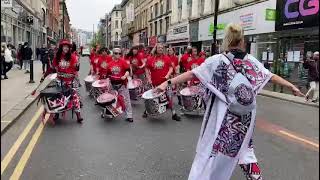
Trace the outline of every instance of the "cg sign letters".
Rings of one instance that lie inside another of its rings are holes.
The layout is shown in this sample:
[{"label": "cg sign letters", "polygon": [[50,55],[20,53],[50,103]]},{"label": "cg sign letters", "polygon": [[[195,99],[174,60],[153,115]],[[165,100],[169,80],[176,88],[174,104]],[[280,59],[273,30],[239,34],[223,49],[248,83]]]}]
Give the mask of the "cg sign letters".
[{"label": "cg sign letters", "polygon": [[301,28],[319,26],[319,0],[277,0],[277,14],[276,27],[276,31]]}]

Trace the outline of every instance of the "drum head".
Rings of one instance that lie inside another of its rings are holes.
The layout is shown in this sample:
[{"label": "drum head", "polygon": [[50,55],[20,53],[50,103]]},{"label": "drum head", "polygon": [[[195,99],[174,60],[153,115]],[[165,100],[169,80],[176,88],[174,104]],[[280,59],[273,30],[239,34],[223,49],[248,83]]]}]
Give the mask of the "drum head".
[{"label": "drum head", "polygon": [[107,80],[97,80],[93,82],[92,85],[93,87],[98,88],[102,88],[110,86],[109,85],[109,81]]},{"label": "drum head", "polygon": [[145,99],[153,99],[158,97],[164,94],[164,92],[159,93],[155,93],[153,89],[149,90],[143,93],[142,98]]},{"label": "drum head", "polygon": [[100,103],[107,103],[112,101],[117,97],[113,94],[107,93],[105,93],[101,95],[97,98],[97,102]]},{"label": "drum head", "polygon": [[91,82],[91,83],[95,81],[97,79],[95,78],[97,77],[90,75],[88,76],[83,80],[87,82]]},{"label": "drum head", "polygon": [[200,88],[196,86],[190,86],[192,87],[187,87],[181,90],[180,93],[181,95],[186,96],[191,96],[196,95],[200,93]]}]

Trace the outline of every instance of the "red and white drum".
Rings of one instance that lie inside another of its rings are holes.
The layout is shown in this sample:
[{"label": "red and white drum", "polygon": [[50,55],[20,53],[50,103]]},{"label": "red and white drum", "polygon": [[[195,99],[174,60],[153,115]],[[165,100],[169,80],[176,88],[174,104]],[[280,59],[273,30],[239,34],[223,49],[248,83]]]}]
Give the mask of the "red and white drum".
[{"label": "red and white drum", "polygon": [[184,109],[184,110],[189,111],[194,111],[199,110],[202,106],[203,100],[202,102],[202,97],[204,93],[204,89],[198,86],[191,86],[183,89],[179,92],[181,96],[182,101],[182,105]]},{"label": "red and white drum", "polygon": [[110,83],[111,82],[107,79],[102,79],[104,80],[97,80],[92,83],[92,93],[95,98],[99,97],[100,95],[104,93],[109,91],[111,86]]},{"label": "red and white drum", "polygon": [[110,91],[112,92],[107,92],[100,95],[97,99],[97,105],[98,105],[103,108],[103,112],[101,113],[101,117],[104,118],[113,118],[118,116],[121,114],[122,114],[124,107],[122,107],[120,102],[119,101],[118,97],[118,92],[116,91]]},{"label": "red and white drum", "polygon": [[92,83],[97,80],[97,77],[92,75],[87,76],[85,79],[84,79],[86,91],[89,92],[90,96],[91,95],[92,89]]},{"label": "red and white drum", "polygon": [[138,79],[132,79],[134,80],[129,80],[128,83],[128,87],[130,95],[130,99],[134,100],[138,100],[138,97],[140,97],[142,92],[142,80]]},{"label": "red and white drum", "polygon": [[156,116],[166,112],[168,107],[167,108],[168,103],[168,99],[165,93],[166,92],[158,93],[154,93],[152,89],[143,93],[142,98],[143,98],[145,102],[145,106],[147,114],[152,116]]}]

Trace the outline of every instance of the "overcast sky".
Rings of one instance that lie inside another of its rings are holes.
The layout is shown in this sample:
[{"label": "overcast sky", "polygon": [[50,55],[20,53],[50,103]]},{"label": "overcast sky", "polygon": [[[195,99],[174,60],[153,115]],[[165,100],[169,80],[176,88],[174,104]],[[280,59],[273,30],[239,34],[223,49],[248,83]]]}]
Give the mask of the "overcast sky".
[{"label": "overcast sky", "polygon": [[107,13],[111,11],[115,4],[120,4],[122,0],[66,0],[67,7],[71,22],[72,26],[73,27],[89,31],[92,31],[93,27],[93,24],[95,24],[95,31],[96,31],[99,20],[102,17]]}]

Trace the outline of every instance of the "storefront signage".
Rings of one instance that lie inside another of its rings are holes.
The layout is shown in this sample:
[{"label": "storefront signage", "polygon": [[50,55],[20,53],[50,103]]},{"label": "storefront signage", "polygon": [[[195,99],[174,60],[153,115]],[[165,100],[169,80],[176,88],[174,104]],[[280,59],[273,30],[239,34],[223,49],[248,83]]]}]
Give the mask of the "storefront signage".
[{"label": "storefront signage", "polygon": [[[224,13],[218,16],[217,31],[217,38],[221,40],[224,36],[224,30],[228,23],[238,23],[243,27],[245,35],[249,35],[266,33],[275,32],[275,21],[266,21],[266,9],[276,9],[276,0],[270,0],[264,2],[258,3],[250,6],[235,10],[231,12]],[[214,29],[213,23],[214,21],[214,17],[210,17],[199,21],[199,41],[203,41],[212,40],[212,36]]]},{"label": "storefront signage", "polygon": [[276,19],[276,10],[274,9],[266,9],[266,21],[275,21]]},{"label": "storefront signage", "polygon": [[12,8],[12,0],[1,0],[1,7],[4,8]]},{"label": "storefront signage", "polygon": [[278,17],[276,23],[276,30],[279,31],[284,30],[301,28],[318,26],[319,24],[319,0],[283,0],[279,1],[279,0],[277,2],[277,7]]},{"label": "storefront signage", "polygon": [[186,22],[173,26],[170,27],[167,33],[167,42],[180,41],[189,41],[189,35],[190,37],[189,30],[189,23],[187,22]]}]

